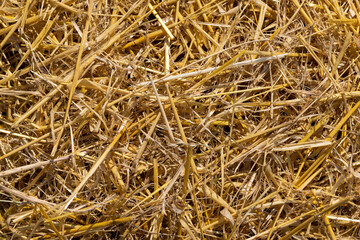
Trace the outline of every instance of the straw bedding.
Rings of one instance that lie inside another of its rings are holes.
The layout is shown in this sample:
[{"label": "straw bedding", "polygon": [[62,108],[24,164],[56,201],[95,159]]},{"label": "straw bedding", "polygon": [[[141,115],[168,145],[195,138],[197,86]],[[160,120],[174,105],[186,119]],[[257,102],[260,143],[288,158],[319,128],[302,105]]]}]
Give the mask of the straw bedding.
[{"label": "straw bedding", "polygon": [[0,239],[359,239],[359,162],[359,118],[360,76],[359,45],[360,2],[356,0],[344,1],[327,0],[319,1],[277,0],[221,1],[197,0],[190,1],[52,0],[5,0],[0,2],[0,152]]}]

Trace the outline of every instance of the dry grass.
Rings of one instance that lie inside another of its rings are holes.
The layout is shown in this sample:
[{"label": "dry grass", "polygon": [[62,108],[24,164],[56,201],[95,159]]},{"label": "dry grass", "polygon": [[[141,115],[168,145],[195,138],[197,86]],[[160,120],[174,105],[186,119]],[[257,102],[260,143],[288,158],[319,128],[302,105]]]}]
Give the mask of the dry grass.
[{"label": "dry grass", "polygon": [[360,4],[359,0],[339,1],[332,0],[316,1],[218,1],[202,0],[185,1],[55,0],[34,1],[0,0],[0,106],[2,114],[0,118],[0,239],[309,239],[360,239],[360,200],[358,195],[360,190],[359,131],[360,65],[359,56]]}]

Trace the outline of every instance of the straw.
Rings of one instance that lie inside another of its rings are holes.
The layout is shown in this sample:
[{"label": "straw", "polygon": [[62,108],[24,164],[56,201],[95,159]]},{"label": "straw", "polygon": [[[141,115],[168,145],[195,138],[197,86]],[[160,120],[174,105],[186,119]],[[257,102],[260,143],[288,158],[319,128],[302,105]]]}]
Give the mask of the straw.
[{"label": "straw", "polygon": [[239,1],[197,0],[191,1],[166,0],[90,1],[69,0],[26,1],[11,0],[0,3],[0,189],[0,238],[9,239],[277,239],[356,239],[360,169],[359,163],[360,63],[359,40],[360,4],[359,0],[341,1],[272,1],[257,0]]}]

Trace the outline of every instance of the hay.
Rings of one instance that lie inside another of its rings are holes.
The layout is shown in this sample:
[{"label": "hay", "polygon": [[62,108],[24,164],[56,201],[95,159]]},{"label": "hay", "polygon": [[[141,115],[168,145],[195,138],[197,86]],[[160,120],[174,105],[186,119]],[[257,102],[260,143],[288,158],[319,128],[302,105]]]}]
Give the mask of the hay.
[{"label": "hay", "polygon": [[360,80],[359,41],[360,5],[358,0],[342,1],[211,1],[93,1],[66,0],[32,1],[5,0],[0,3],[0,105],[2,114],[0,120],[0,239],[301,239],[360,239],[359,178],[359,132]]}]

